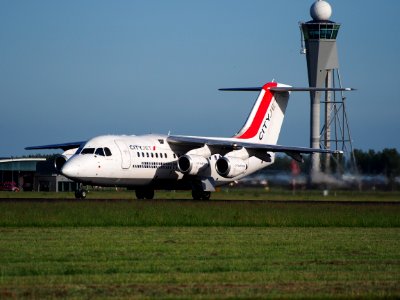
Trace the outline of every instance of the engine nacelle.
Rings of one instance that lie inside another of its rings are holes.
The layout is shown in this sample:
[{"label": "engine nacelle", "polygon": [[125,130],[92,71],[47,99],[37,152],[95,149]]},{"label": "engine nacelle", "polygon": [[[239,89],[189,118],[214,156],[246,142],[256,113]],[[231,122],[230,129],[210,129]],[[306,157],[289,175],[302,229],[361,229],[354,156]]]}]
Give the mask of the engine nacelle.
[{"label": "engine nacelle", "polygon": [[209,160],[203,156],[191,154],[193,155],[190,155],[186,154],[181,156],[178,160],[178,169],[184,174],[193,175],[197,175],[202,172],[209,168]]},{"label": "engine nacelle", "polygon": [[232,178],[242,174],[247,170],[247,164],[244,160],[240,158],[223,156],[219,158],[216,162],[216,170],[219,175],[226,178]]},{"label": "engine nacelle", "polygon": [[65,163],[68,159],[66,156],[62,155],[57,155],[54,160],[54,166],[58,173],[61,173],[61,170]]},{"label": "engine nacelle", "polygon": [[76,152],[78,148],[74,148],[72,149],[67,150],[61,155],[57,155],[54,160],[54,166],[58,173],[61,173],[61,170],[67,160],[73,156]]}]

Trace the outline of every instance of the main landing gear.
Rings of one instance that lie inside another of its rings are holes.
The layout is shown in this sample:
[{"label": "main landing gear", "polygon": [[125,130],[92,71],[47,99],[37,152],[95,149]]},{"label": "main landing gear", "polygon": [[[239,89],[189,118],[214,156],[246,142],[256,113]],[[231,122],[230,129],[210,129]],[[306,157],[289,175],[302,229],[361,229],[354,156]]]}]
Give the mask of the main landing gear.
[{"label": "main landing gear", "polygon": [[154,190],[152,189],[135,189],[136,197],[139,200],[146,199],[150,200],[154,198]]},{"label": "main landing gear", "polygon": [[211,192],[207,191],[198,190],[194,189],[193,191],[192,189],[192,198],[195,200],[209,200],[211,195]]}]

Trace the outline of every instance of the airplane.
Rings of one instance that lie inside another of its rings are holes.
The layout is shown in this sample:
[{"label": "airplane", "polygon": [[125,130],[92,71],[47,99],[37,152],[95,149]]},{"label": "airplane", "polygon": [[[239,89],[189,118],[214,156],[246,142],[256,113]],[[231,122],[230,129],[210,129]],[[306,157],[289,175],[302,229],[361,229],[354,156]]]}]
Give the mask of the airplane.
[{"label": "airplane", "polygon": [[349,91],[353,88],[319,88],[315,87],[297,88],[271,81],[260,87],[219,89],[223,91],[260,91],[258,96],[243,127],[232,137],[227,138],[194,136],[153,134],[139,135],[104,135],[95,137],[87,141],[27,147],[26,150],[47,149],[61,149],[65,152],[55,159],[55,167],[60,174],[80,184],[80,188],[75,193],[75,197],[83,199],[88,194],[84,186],[90,185],[94,186],[125,187],[135,191],[137,199],[154,199],[154,190],[192,190],[192,197],[196,200],[208,200],[216,187],[236,181],[274,163],[276,153],[285,153],[297,161],[302,161],[302,154],[319,153],[335,154],[343,152],[334,150],[286,146],[278,145],[277,143],[289,98],[289,94],[294,91]]}]

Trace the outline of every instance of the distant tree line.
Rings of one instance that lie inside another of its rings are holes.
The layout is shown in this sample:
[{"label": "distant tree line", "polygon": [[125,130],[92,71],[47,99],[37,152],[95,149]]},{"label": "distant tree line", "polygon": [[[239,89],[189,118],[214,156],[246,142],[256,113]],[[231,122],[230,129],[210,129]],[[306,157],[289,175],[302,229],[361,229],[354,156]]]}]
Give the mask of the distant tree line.
[{"label": "distant tree line", "polygon": [[376,175],[381,174],[386,176],[387,178],[392,179],[400,175],[400,155],[398,151],[394,148],[386,148],[381,151],[368,150],[367,152],[358,149],[354,150],[354,154],[356,159],[358,170],[361,174]]}]

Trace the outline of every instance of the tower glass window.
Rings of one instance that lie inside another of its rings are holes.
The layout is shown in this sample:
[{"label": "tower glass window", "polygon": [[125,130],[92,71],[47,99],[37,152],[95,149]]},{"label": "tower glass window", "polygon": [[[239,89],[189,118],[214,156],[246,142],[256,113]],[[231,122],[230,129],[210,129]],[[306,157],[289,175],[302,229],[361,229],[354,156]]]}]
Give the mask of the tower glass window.
[{"label": "tower glass window", "polygon": [[334,23],[304,23],[300,25],[302,25],[302,29],[304,37],[305,40],[326,39],[336,39],[337,37],[340,26],[340,24]]}]

